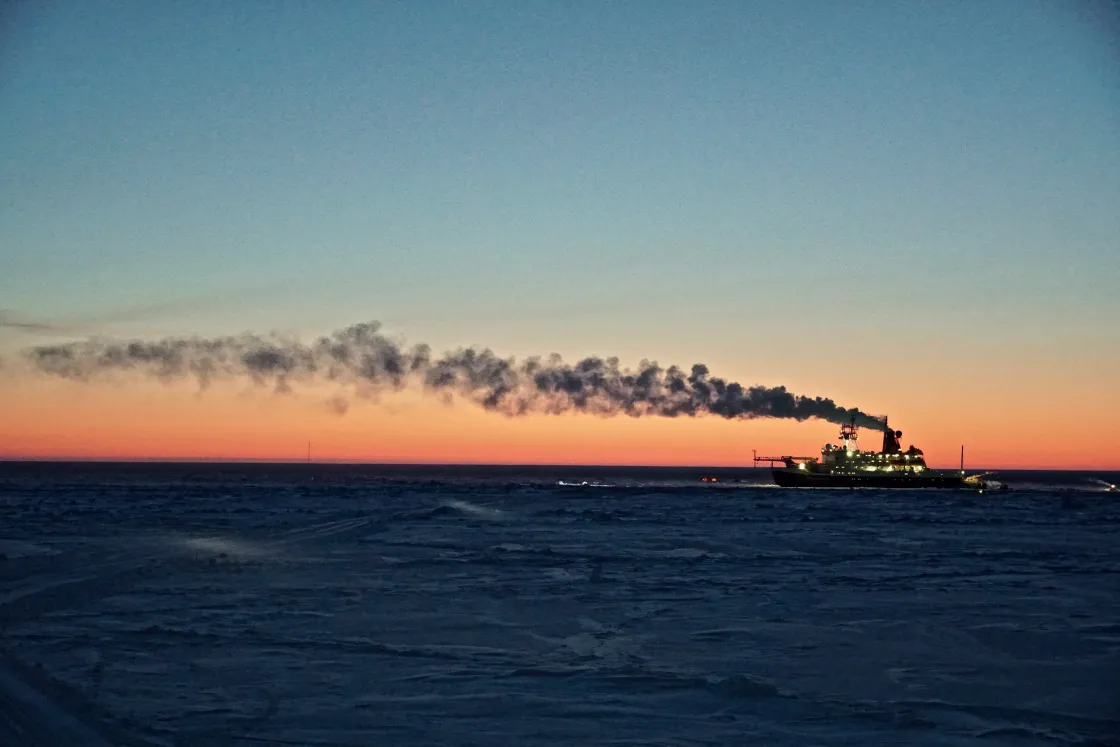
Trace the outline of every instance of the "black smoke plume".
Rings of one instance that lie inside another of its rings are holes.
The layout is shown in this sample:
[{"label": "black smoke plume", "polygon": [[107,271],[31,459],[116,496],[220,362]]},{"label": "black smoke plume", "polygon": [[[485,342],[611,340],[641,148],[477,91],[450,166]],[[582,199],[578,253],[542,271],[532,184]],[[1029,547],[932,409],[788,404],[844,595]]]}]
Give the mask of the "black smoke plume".
[{"label": "black smoke plume", "polygon": [[[169,338],[153,341],[99,339],[30,348],[24,352],[37,370],[50,375],[85,381],[115,372],[133,372],[167,382],[192,377],[204,388],[213,381],[242,379],[283,392],[300,383],[332,382],[360,396],[419,383],[430,392],[461,395],[488,410],[514,416],[536,413],[558,414],[576,412],[603,416],[662,417],[713,415],[729,419],[782,418],[801,420],[816,418],[836,423],[855,421],[858,426],[883,429],[881,420],[855,409],[847,409],[826,398],[793,395],[783,387],[744,386],[711,375],[704,364],[695,364],[687,371],[676,366],[665,368],[644,359],[635,370],[621,367],[617,358],[590,357],[570,365],[557,356],[521,360],[500,357],[488,349],[464,348],[433,358],[427,345],[406,346],[382,335],[377,321],[350,326],[309,344],[279,335],[246,335],[212,338]],[[332,408],[345,413],[347,399],[332,397]]]}]

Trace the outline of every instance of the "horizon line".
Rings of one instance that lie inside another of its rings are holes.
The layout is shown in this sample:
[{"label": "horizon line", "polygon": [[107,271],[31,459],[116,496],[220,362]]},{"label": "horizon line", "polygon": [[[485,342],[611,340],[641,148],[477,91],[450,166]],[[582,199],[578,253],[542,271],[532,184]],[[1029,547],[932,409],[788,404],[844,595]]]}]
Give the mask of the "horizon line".
[{"label": "horizon line", "polygon": [[[470,467],[493,468],[593,468],[683,470],[770,470],[771,466],[679,464],[673,465],[638,464],[493,462],[375,461],[356,461],[323,459],[311,460],[304,459],[197,457],[176,458],[172,457],[42,457],[34,456],[20,457],[0,456],[0,465],[17,463],[96,464],[265,465],[292,465],[346,467]],[[1058,471],[1081,472],[1120,472],[1120,467],[998,467],[968,467],[965,472],[1001,471],[1032,472]],[[953,472],[960,471],[955,467],[935,467],[931,469]]]}]

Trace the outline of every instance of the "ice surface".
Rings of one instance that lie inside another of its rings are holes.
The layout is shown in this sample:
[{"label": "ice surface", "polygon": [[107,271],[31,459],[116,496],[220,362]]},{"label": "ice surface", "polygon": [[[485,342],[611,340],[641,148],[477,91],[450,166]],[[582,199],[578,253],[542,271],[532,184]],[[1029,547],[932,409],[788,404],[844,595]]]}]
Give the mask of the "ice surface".
[{"label": "ice surface", "polygon": [[991,494],[777,490],[760,486],[567,477],[388,475],[349,468],[0,465],[0,619],[4,657],[0,664],[0,744],[257,745],[591,745],[808,745],[1116,744],[1120,721],[1120,502],[1101,491],[1078,492],[1076,502],[1055,487]]}]

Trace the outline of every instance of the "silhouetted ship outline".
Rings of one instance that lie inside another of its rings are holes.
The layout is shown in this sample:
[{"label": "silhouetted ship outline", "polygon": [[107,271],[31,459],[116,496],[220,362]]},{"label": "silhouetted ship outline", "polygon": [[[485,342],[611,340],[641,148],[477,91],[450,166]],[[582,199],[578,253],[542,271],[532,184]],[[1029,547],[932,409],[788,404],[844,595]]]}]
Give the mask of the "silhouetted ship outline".
[{"label": "silhouetted ship outline", "polygon": [[[982,489],[987,486],[983,479],[988,473],[966,476],[963,467],[963,446],[960,472],[930,469],[926,464],[922,450],[913,445],[903,452],[900,442],[903,432],[891,430],[884,417],[883,443],[881,452],[865,451],[858,449],[858,435],[854,420],[850,423],[842,425],[839,437],[843,445],[826,444],[822,449],[820,457],[783,456],[779,457],[755,457],[756,467],[761,462],[770,462],[775,483],[781,487],[805,488],[812,487],[835,488],[950,489]],[[776,462],[781,462],[784,467],[773,467]]]}]

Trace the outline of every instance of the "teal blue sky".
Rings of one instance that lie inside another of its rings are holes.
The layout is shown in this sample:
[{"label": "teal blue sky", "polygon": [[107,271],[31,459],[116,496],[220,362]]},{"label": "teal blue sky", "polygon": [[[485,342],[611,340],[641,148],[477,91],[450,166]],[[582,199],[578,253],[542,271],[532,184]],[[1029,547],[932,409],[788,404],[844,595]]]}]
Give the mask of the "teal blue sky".
[{"label": "teal blue sky", "polygon": [[1094,349],[1120,343],[1120,25],[1111,3],[1027,0],[979,2],[83,2],[18,3],[4,22],[0,82],[0,305],[37,319],[83,320],[120,334],[219,333],[277,328],[312,334],[371,317],[436,347],[480,343],[508,353],[612,354],[734,363],[728,349],[764,345],[772,353],[823,334],[831,348],[871,350],[885,338],[918,337],[1009,348],[1052,334]]}]

